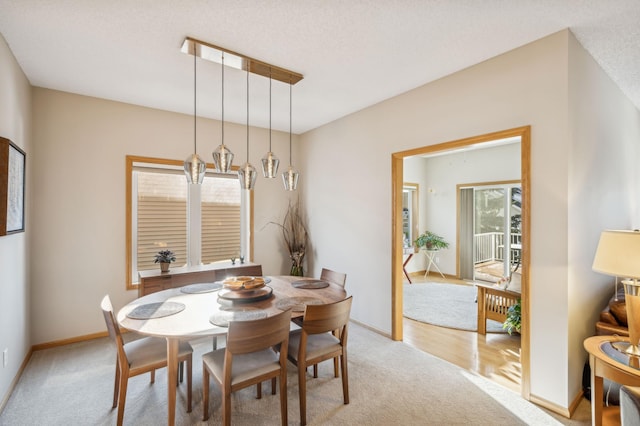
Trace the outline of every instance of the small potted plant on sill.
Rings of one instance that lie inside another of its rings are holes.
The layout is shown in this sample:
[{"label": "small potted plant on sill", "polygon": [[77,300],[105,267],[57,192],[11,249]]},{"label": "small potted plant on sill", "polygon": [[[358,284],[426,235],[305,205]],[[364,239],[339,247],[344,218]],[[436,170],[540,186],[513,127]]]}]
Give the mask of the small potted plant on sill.
[{"label": "small potted plant on sill", "polygon": [[166,249],[168,250],[162,250],[158,252],[155,256],[154,263],[160,263],[161,272],[165,272],[169,271],[170,263],[174,262],[176,259],[175,255],[173,251]]},{"label": "small potted plant on sill", "polygon": [[418,237],[414,242],[416,247],[434,251],[448,248],[449,244],[444,238],[430,231],[426,231]]}]

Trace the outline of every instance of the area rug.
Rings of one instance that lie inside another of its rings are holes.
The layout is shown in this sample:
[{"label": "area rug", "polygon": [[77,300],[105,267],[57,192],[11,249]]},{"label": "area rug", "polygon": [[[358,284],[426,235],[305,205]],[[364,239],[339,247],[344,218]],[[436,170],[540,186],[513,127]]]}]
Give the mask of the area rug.
[{"label": "area rug", "polygon": [[[433,325],[470,331],[477,331],[477,305],[476,301],[477,289],[471,285],[446,284],[427,282],[425,283],[405,284],[403,296],[403,315],[408,318]],[[502,327],[502,323],[488,319],[487,324],[487,332],[505,332]]]}]

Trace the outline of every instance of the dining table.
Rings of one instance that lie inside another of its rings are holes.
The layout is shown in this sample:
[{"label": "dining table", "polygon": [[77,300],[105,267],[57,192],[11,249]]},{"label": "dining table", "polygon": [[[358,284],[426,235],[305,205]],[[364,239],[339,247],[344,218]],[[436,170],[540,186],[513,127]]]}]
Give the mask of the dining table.
[{"label": "dining table", "polygon": [[175,416],[179,342],[209,336],[216,338],[227,334],[229,321],[237,321],[263,318],[274,315],[284,310],[291,309],[293,319],[304,316],[305,305],[332,303],[342,300],[347,296],[344,287],[323,280],[293,276],[264,276],[265,285],[259,289],[238,291],[226,288],[222,282],[198,283],[157,292],[135,299],[120,309],[117,315],[118,322],[121,327],[130,331],[144,335],[165,338],[167,343],[167,425],[175,425]]}]

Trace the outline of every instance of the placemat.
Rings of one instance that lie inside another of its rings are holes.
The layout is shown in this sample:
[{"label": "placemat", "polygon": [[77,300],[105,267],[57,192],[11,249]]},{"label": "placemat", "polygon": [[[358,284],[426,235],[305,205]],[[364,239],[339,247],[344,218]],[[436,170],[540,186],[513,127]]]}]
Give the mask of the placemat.
[{"label": "placemat", "polygon": [[304,312],[306,305],[316,305],[323,304],[323,301],[319,299],[311,297],[290,297],[288,298],[281,299],[276,302],[276,307],[284,311],[285,310],[290,309],[295,312]]},{"label": "placemat", "polygon": [[330,284],[326,281],[314,279],[308,279],[306,280],[300,280],[292,282],[292,286],[296,288],[309,289],[318,289],[328,287]]},{"label": "placemat", "polygon": [[222,288],[222,284],[218,282],[214,282],[212,283],[200,283],[192,284],[182,287],[181,288],[181,292],[189,294],[195,294],[211,292],[216,291]]},{"label": "placemat", "polygon": [[228,327],[230,321],[244,321],[262,319],[267,317],[266,311],[251,307],[237,308],[229,307],[231,308],[223,308],[218,312],[212,316],[211,316],[209,321],[214,325],[222,327]]},{"label": "placemat", "polygon": [[154,319],[169,316],[180,312],[185,309],[185,305],[181,303],[168,301],[170,302],[157,302],[138,306],[126,315],[132,319]]}]

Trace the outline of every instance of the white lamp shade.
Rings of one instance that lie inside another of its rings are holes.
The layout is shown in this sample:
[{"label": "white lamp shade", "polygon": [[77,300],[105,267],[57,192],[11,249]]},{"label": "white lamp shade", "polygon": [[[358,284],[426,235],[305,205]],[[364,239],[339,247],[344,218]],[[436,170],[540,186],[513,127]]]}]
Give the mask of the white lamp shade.
[{"label": "white lamp shade", "polygon": [[627,230],[609,230],[602,231],[592,267],[594,271],[600,272],[609,275],[636,279],[640,278],[640,232]]},{"label": "white lamp shade", "polygon": [[189,184],[202,184],[205,174],[206,168],[206,164],[198,155],[194,153],[187,158],[184,163],[184,170]]}]

